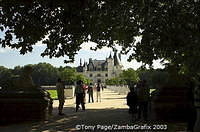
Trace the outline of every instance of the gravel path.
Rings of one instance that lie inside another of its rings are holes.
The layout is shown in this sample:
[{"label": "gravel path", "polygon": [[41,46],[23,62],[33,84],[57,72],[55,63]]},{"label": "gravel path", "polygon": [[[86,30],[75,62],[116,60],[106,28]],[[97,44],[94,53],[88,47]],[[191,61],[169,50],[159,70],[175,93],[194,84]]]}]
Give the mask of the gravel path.
[{"label": "gravel path", "polygon": [[[126,104],[126,95],[119,95],[107,89],[106,89],[101,93],[102,97],[102,98],[101,102],[87,103],[86,106],[86,110],[84,111],[80,110],[77,112],[75,112],[75,99],[66,99],[66,101],[64,107],[64,113],[67,115],[61,116],[57,115],[58,110],[57,109],[58,105],[58,101],[54,99],[54,105],[53,103],[54,108],[52,116],[46,121],[39,122],[33,123],[22,123],[6,126],[0,126],[0,132],[67,132],[80,130],[83,131],[91,131],[95,128],[95,131],[100,131],[113,130],[117,128],[118,126],[118,129],[125,129],[129,126],[134,125],[144,126],[146,124],[153,124],[151,123],[139,122],[135,122],[131,121],[131,117],[128,113],[128,108]],[[168,125],[168,130],[165,131],[172,131],[183,130],[185,124],[173,124]],[[94,93],[94,97],[96,97],[96,93]],[[96,98],[94,98],[95,100],[96,102]],[[149,129],[148,132],[150,131]]]}]

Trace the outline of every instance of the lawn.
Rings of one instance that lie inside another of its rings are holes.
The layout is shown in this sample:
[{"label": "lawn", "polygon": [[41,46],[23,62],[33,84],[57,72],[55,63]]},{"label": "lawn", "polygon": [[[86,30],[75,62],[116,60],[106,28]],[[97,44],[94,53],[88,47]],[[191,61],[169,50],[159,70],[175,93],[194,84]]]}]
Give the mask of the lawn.
[{"label": "lawn", "polygon": [[52,99],[57,99],[57,91],[55,90],[46,90],[49,92]]},{"label": "lawn", "polygon": [[[52,99],[57,99],[57,91],[55,90],[47,90],[50,94]],[[156,90],[154,89],[150,89],[150,93]]]}]

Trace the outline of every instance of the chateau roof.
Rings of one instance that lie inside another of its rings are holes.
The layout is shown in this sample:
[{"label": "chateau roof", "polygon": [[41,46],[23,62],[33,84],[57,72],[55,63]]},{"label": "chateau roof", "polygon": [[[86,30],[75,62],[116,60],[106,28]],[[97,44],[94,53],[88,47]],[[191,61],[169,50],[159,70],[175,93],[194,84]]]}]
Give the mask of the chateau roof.
[{"label": "chateau roof", "polygon": [[96,67],[100,65],[104,65],[106,61],[107,60],[92,60],[92,62],[95,68]]}]

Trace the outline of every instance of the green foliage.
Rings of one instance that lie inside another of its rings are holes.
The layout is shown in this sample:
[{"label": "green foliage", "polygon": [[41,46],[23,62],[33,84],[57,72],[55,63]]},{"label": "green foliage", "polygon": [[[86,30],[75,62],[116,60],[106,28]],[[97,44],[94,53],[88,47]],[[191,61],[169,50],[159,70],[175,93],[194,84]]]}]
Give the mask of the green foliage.
[{"label": "green foliage", "polygon": [[165,70],[163,70],[159,69],[155,70],[139,69],[135,71],[135,70],[130,68],[126,70],[125,70],[121,73],[119,77],[108,79],[106,80],[106,84],[109,85],[128,85],[133,83],[137,83],[140,80],[146,80],[148,85],[149,85],[150,89],[155,89],[163,85],[172,83],[172,80],[170,74]]},{"label": "green foliage", "polygon": [[[90,80],[86,77],[80,74],[77,74],[75,68],[69,67],[61,67],[57,68],[47,63],[41,63],[37,64],[30,65],[33,69],[32,76],[34,84],[41,85],[55,85],[57,81],[58,78],[60,78],[64,81],[66,85],[73,85],[75,81],[80,80],[80,79],[84,81],[84,83],[89,84],[90,82]],[[23,67],[17,66],[13,69],[8,69],[4,67],[0,66],[0,86],[7,85],[8,81],[12,78],[13,78],[17,75],[23,74],[22,73]]]},{"label": "green foliage", "polygon": [[129,69],[123,71],[119,76],[120,77],[117,77],[109,79],[106,80],[106,84],[109,85],[117,85],[130,84],[134,82],[137,82],[139,79],[137,73],[134,69],[129,68]]},{"label": "green foliage", "polygon": [[115,78],[107,79],[105,83],[107,84],[105,85],[120,85],[125,83],[121,81],[120,78],[116,77]]},{"label": "green foliage", "polygon": [[12,72],[11,74],[12,71],[11,70],[6,68],[2,66],[0,66],[0,86],[3,86],[8,83],[7,82],[12,76]]},{"label": "green foliage", "polygon": [[154,89],[158,88],[163,85],[168,84],[169,84],[170,78],[169,73],[167,71],[156,69],[158,70],[138,70],[137,73],[138,71],[138,75],[141,81],[142,80],[146,80],[148,85],[149,85],[150,88]]},{"label": "green foliage", "polygon": [[39,85],[52,85],[56,83],[58,76],[59,78],[59,73],[57,69],[58,68],[53,67],[51,64],[45,63],[41,63],[34,65],[30,65],[33,67],[33,71],[32,76],[35,83]]},{"label": "green foliage", "polygon": [[131,84],[132,82],[136,82],[140,79],[139,78],[136,71],[134,69],[130,68],[128,69],[123,71],[120,75],[120,79],[124,81],[125,81],[126,84]]},{"label": "green foliage", "polygon": [[[162,59],[163,63],[169,63],[178,66],[178,72],[184,72],[185,74],[189,74],[196,78],[200,71],[200,44],[199,46],[200,38],[199,26],[200,18],[200,1],[192,0],[182,0],[178,2],[175,0],[165,0],[161,1],[157,0],[137,0],[133,1],[121,0],[74,0],[69,1],[61,0],[57,1],[53,0],[0,0],[0,30],[6,34],[0,37],[0,44],[4,47],[19,48],[21,55],[32,51],[33,45],[42,40],[47,47],[41,56],[58,57],[66,55],[70,58],[66,61],[74,61],[74,55],[80,50],[80,46],[83,42],[92,41],[98,43],[97,48],[108,47],[114,47],[115,43],[122,46],[122,53],[125,54],[132,50],[129,60],[135,59],[140,62],[151,65],[153,60],[158,59]],[[135,40],[138,36],[143,37],[140,43],[134,44]]]},{"label": "green foliage", "polygon": [[88,84],[92,81],[90,79],[85,76],[81,74],[76,74],[76,81],[82,80],[85,84]]},{"label": "green foliage", "polygon": [[76,82],[76,70],[73,68],[59,68],[60,73],[59,74],[60,78],[61,78],[67,82],[69,84],[73,84],[74,82],[75,80]]},{"label": "green foliage", "polygon": [[34,0],[24,1],[20,0],[16,1],[10,0],[0,0],[0,11],[1,15],[0,20],[0,29],[5,32],[5,37],[1,37],[1,41],[2,47],[10,46],[8,47],[19,49],[21,54],[24,54],[32,51],[33,47],[32,46],[37,42],[42,40],[43,44],[47,45],[46,50],[41,54],[42,56],[57,57],[66,55],[70,58],[66,61],[73,61],[75,53],[80,50],[80,46],[83,42],[92,41],[98,43],[97,48],[102,48],[103,46],[114,47],[113,42],[124,45],[124,48],[131,46],[135,40],[134,37],[139,35],[139,27],[135,24],[137,24],[136,18],[132,18],[137,14],[134,13],[138,11],[136,6],[142,2],[125,1],[121,0],[116,1],[86,0],[67,1],[63,0],[56,1],[42,0]]}]

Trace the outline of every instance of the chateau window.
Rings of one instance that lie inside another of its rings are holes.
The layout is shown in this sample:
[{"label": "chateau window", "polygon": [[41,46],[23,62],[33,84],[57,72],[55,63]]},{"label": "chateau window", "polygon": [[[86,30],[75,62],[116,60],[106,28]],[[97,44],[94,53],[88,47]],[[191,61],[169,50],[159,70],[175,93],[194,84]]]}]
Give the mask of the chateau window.
[{"label": "chateau window", "polygon": [[88,75],[91,77],[94,75],[92,74]]},{"label": "chateau window", "polygon": [[108,74],[106,72],[105,76],[108,77]]},{"label": "chateau window", "polygon": [[101,74],[97,74],[98,77],[101,77]]}]

